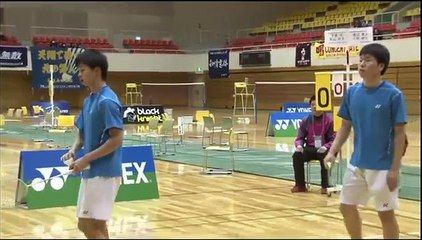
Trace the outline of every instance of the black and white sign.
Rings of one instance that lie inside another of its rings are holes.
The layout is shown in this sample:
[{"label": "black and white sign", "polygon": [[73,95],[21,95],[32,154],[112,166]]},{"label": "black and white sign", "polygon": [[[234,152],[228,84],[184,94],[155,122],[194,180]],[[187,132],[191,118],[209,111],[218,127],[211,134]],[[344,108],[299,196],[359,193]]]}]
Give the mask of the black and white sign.
[{"label": "black and white sign", "polygon": [[159,118],[160,122],[162,122],[164,114],[164,110],[163,106],[159,105],[151,105],[145,106],[140,105],[136,106],[124,106],[123,109],[124,114],[123,115],[123,123],[126,124],[137,124],[148,123],[150,119],[155,117]]},{"label": "black and white sign", "polygon": [[28,55],[27,53],[28,51],[26,47],[11,47],[1,46],[0,49],[0,67],[8,67],[12,68],[19,67],[27,67],[28,63]]},{"label": "black and white sign", "polygon": [[209,63],[208,66],[209,76],[211,79],[218,78],[228,78],[229,76],[229,50],[225,49],[221,50],[213,50],[209,51],[208,58]]},{"label": "black and white sign", "polygon": [[308,44],[298,44],[296,47],[296,62],[295,60],[296,67],[306,67],[311,66],[311,45],[310,43]]}]

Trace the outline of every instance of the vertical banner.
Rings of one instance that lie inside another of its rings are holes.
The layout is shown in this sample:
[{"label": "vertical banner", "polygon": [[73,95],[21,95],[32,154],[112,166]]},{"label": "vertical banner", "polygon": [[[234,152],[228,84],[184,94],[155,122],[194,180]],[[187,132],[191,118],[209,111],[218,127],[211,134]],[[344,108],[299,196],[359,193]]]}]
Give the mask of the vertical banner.
[{"label": "vertical banner", "polygon": [[296,47],[296,59],[295,61],[296,67],[307,67],[311,66],[311,44],[309,43],[307,44],[298,44]]},{"label": "vertical banner", "polygon": [[26,47],[11,47],[1,46],[0,49],[0,67],[7,67],[11,68],[20,67],[27,67],[28,63],[28,59],[27,53],[28,51]]},{"label": "vertical banner", "polygon": [[218,78],[227,78],[229,75],[229,50],[225,49],[223,50],[213,50],[209,51],[208,58],[208,66],[209,76],[211,79]]},{"label": "vertical banner", "polygon": [[78,67],[75,63],[75,58],[85,50],[81,48],[41,48],[31,47],[32,72],[33,76],[33,88],[38,89],[44,89],[48,88],[48,81],[50,78],[50,65],[53,65],[53,70],[54,88],[67,89],[78,89],[83,87],[78,78]]},{"label": "vertical banner", "polygon": [[344,94],[344,82],[343,77],[344,79],[344,74],[333,74],[332,77],[332,87],[334,95],[334,97],[342,97]]},{"label": "vertical banner", "polygon": [[333,110],[332,109],[331,98],[331,73],[329,72],[316,72],[315,75],[316,79],[315,84],[316,108],[317,111],[324,111],[324,112]]}]

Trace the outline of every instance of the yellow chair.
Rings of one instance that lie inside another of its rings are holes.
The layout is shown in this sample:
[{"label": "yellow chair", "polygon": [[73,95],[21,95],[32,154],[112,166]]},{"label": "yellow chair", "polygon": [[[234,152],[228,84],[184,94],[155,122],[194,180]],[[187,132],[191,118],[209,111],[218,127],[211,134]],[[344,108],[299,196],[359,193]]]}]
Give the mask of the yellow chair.
[{"label": "yellow chair", "polygon": [[[223,146],[219,145],[215,146],[208,146],[204,148],[204,152],[203,169],[201,173],[204,174],[233,174],[235,170],[235,159],[234,155],[233,146],[234,139],[232,130],[230,130],[229,135],[229,145],[227,146]],[[230,162],[231,168],[225,168],[221,167],[217,168],[209,168],[208,163],[208,156],[210,151],[229,152],[232,160]]]},{"label": "yellow chair", "polygon": [[210,115],[210,111],[208,110],[197,110],[195,114],[195,118],[197,122],[202,122],[200,123],[204,122],[203,117],[208,117]]},{"label": "yellow chair", "polygon": [[142,94],[140,90],[138,89],[138,85],[135,83],[126,83],[126,91],[125,95],[126,101],[126,105],[129,105],[142,104]]},{"label": "yellow chair", "polygon": [[60,115],[59,117],[58,115],[57,123],[58,127],[65,128],[73,128],[75,123],[75,115]]},{"label": "yellow chair", "polygon": [[38,105],[34,105],[33,108],[33,115],[35,116],[39,115],[41,111],[41,107]]},{"label": "yellow chair", "polygon": [[28,115],[28,111],[26,107],[27,106],[23,106],[21,107],[22,111],[22,116],[27,116]]}]

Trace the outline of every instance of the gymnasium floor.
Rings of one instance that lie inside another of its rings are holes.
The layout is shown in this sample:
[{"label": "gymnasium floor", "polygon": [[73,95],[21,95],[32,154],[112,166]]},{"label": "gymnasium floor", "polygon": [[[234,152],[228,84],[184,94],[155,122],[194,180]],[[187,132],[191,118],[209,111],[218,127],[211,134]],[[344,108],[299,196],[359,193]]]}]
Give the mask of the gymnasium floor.
[{"label": "gymnasium floor", "polygon": [[[290,194],[290,188],[294,182],[287,180],[242,173],[236,173],[232,176],[208,176],[198,174],[202,167],[163,160],[155,160],[160,195],[160,199],[116,203],[112,219],[109,224],[110,238],[143,238],[147,239],[158,238],[348,238],[338,207],[338,193],[329,198],[325,195],[319,195],[319,186],[313,186],[308,193]],[[4,207],[6,201],[14,200],[20,149],[39,149],[48,148],[47,144],[36,144],[22,136],[10,134],[1,134],[1,197],[2,201],[1,218],[1,238],[84,238],[76,226],[75,207],[55,208],[32,210]],[[258,117],[258,124],[236,125],[234,129],[243,129],[248,130],[251,150],[274,150],[274,155],[279,154],[276,149],[277,144],[286,144],[291,147],[292,139],[280,139],[265,137],[268,112],[260,111]],[[401,199],[398,217],[402,238],[420,239],[420,201]],[[412,116],[407,128],[410,144],[404,161],[406,165],[420,168],[420,117]],[[361,208],[364,238],[382,238],[382,230],[376,213],[371,206]],[[194,114],[195,109],[177,108],[173,110],[173,117]],[[217,122],[224,116],[231,116],[231,110],[212,110]],[[57,138],[57,144],[62,145],[72,141],[71,134],[68,139]],[[200,143],[200,140],[186,138],[186,142]],[[128,136],[136,127],[127,126]]]}]

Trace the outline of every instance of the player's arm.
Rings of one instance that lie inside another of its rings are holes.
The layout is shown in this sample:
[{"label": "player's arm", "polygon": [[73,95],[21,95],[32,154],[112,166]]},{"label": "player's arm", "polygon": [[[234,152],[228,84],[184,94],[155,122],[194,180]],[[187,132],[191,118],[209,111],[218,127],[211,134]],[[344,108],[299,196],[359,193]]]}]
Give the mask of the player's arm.
[{"label": "player's arm", "polygon": [[401,166],[401,161],[403,154],[403,150],[405,146],[405,124],[403,123],[404,124],[399,124],[395,125],[394,130],[394,155],[393,162],[391,170],[399,170]]},{"label": "player's arm", "polygon": [[62,161],[67,161],[71,159],[75,160],[76,154],[79,150],[80,151],[83,146],[84,142],[83,137],[83,110],[82,110],[75,123],[75,125],[78,129],[78,133],[74,142],[72,146],[67,153],[64,154],[61,158]]},{"label": "player's arm", "polygon": [[79,128],[78,130],[78,134],[72,146],[69,151],[71,153],[74,155],[83,147],[83,134],[81,130]]},{"label": "player's arm", "polygon": [[352,122],[348,120],[344,119],[342,119],[342,124],[338,132],[337,133],[332,145],[329,151],[330,151],[331,154],[335,155],[341,148],[341,147],[349,137],[352,125]]},{"label": "player's arm", "polygon": [[400,170],[401,164],[401,159],[405,150],[405,143],[406,139],[405,132],[405,126],[407,122],[407,109],[405,99],[403,94],[400,92],[394,96],[392,102],[392,115],[394,123],[394,154],[392,166],[391,170],[396,171]]}]

